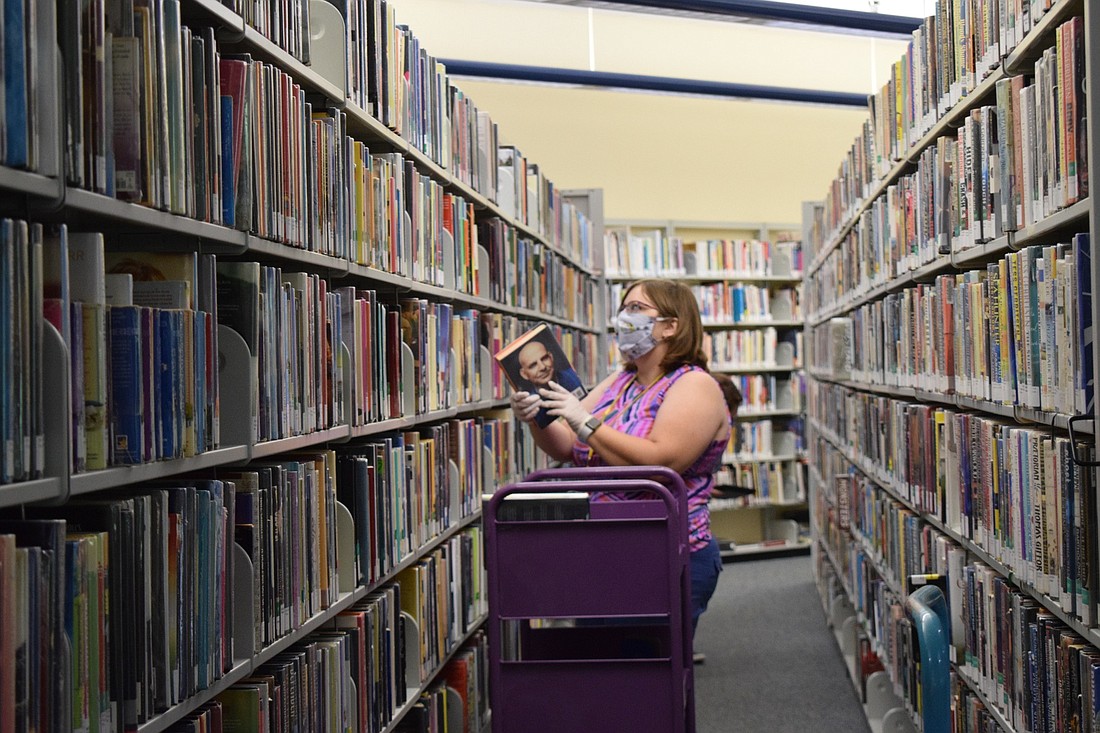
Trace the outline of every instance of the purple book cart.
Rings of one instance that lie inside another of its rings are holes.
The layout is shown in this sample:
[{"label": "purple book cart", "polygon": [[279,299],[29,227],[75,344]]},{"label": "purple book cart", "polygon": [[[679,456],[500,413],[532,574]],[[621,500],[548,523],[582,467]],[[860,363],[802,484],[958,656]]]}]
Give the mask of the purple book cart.
[{"label": "purple book cart", "polygon": [[[633,733],[695,733],[690,607],[690,566],[684,485],[677,473],[662,467],[548,469],[530,474],[524,481],[503,487],[486,502],[484,515],[488,588],[489,678],[493,733],[555,733],[599,731]],[[595,491],[622,494],[621,501],[589,501]]]}]

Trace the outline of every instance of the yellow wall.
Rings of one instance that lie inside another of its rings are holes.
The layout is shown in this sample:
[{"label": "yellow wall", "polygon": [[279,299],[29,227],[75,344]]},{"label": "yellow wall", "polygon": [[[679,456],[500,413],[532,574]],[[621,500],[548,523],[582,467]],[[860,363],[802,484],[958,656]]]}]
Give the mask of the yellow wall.
[{"label": "yellow wall", "polygon": [[498,122],[503,140],[515,145],[541,168],[562,188],[603,187],[606,219],[648,219],[798,222],[801,217],[801,201],[821,198],[866,115],[863,111],[790,105],[462,80],[459,86]]},{"label": "yellow wall", "polygon": [[[866,109],[755,102],[457,78],[453,81],[499,124],[502,141],[514,144],[561,188],[603,187],[606,219],[799,222],[802,201],[822,198],[867,115]],[[901,42],[838,34],[778,29],[743,24],[505,0],[392,0],[398,22],[407,23],[432,55],[442,58],[604,71],[862,93],[876,89],[905,47]]]}]

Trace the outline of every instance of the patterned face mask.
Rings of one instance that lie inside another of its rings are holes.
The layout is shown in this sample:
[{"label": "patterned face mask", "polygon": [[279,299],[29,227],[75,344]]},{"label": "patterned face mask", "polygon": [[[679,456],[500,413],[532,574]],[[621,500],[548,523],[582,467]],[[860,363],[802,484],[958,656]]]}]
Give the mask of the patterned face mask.
[{"label": "patterned face mask", "polygon": [[618,346],[624,358],[633,361],[652,351],[658,343],[653,337],[652,333],[655,322],[667,320],[642,313],[633,313],[628,310],[621,310],[617,315],[615,324]]}]

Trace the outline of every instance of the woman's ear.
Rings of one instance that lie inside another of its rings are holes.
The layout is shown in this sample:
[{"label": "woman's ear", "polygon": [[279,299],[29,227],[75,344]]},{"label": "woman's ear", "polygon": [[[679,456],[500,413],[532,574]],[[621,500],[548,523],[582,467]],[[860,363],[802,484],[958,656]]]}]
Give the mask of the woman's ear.
[{"label": "woman's ear", "polygon": [[673,337],[676,333],[678,328],[678,317],[669,317],[659,321],[665,326],[664,331],[663,338],[666,339]]}]

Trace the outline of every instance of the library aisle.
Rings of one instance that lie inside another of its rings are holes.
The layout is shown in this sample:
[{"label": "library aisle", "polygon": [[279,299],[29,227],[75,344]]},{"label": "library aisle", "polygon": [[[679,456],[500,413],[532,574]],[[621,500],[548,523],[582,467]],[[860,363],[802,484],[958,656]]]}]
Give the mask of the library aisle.
[{"label": "library aisle", "polygon": [[706,663],[695,666],[697,733],[803,733],[807,731],[839,731],[861,733],[870,730],[836,642],[827,624],[812,574],[811,557],[797,556],[725,564],[716,592],[696,631],[695,649],[706,654]]}]

